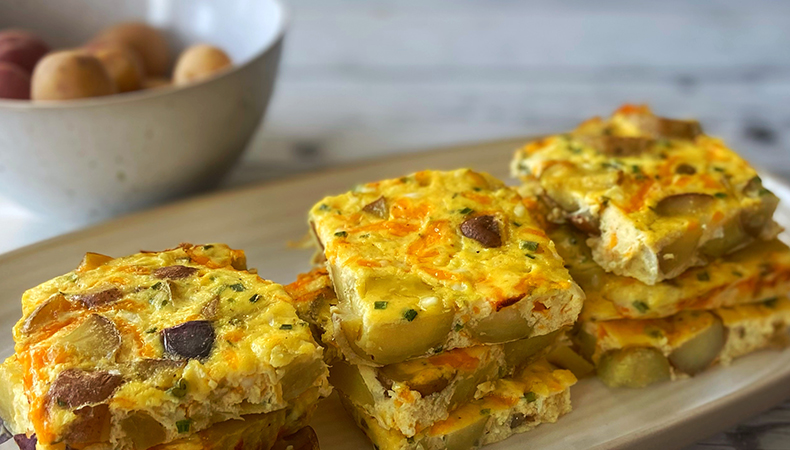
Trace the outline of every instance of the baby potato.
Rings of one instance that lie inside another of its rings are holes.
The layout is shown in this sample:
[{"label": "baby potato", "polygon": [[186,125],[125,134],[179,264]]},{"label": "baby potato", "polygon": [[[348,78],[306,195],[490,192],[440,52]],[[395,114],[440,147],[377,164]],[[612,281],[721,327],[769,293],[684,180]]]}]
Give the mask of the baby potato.
[{"label": "baby potato", "polygon": [[172,85],[172,81],[165,77],[148,77],[143,80],[141,88],[144,89],[152,89],[166,87]]},{"label": "baby potato", "polygon": [[167,73],[170,63],[170,54],[167,42],[160,31],[146,24],[137,22],[119,23],[99,33],[90,44],[113,43],[126,46],[138,54],[143,65],[146,76],[162,76]]},{"label": "baby potato", "polygon": [[30,90],[31,82],[30,75],[20,67],[10,63],[0,61],[0,99],[21,99],[23,100],[30,99]]},{"label": "baby potato", "polygon": [[144,71],[142,63],[136,53],[126,47],[117,44],[103,43],[88,49],[92,55],[99,59],[116,85],[118,92],[125,92],[137,90],[142,87],[144,75]]},{"label": "baby potato", "polygon": [[29,74],[32,72],[37,62],[50,50],[47,44],[41,39],[32,33],[26,31],[13,29],[0,32],[0,62],[6,62],[17,65]]},{"label": "baby potato", "polygon": [[204,44],[200,44],[189,47],[182,52],[176,64],[173,75],[173,81],[175,85],[182,85],[198,81],[207,78],[224,69],[231,66],[232,62],[226,53],[222,50],[216,47]]},{"label": "baby potato", "polygon": [[31,96],[33,100],[64,100],[100,96],[115,94],[117,89],[113,81],[99,59],[81,50],[67,50],[50,54],[43,58],[35,68],[32,78]]}]

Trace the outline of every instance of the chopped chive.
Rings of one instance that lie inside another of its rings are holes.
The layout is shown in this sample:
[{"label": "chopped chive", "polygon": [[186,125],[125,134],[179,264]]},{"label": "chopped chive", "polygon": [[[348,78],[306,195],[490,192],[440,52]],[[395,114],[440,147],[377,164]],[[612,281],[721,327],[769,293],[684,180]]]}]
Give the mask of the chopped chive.
[{"label": "chopped chive", "polygon": [[386,301],[375,301],[374,304],[374,309],[379,310],[383,310],[387,308],[388,304],[388,302]]},{"label": "chopped chive", "polygon": [[151,328],[147,330],[146,329],[146,333],[151,334],[151,333],[155,333],[157,331],[157,327],[153,327]]},{"label": "chopped chive", "polygon": [[443,349],[443,346],[440,345],[433,349],[432,352],[435,354],[441,353]]},{"label": "chopped chive", "polygon": [[706,271],[704,271],[697,274],[697,279],[700,281],[710,281],[710,276],[708,272]]},{"label": "chopped chive", "polygon": [[62,408],[68,407],[67,406],[66,402],[60,399],[57,399],[57,405]]},{"label": "chopped chive", "polygon": [[468,207],[466,207],[458,211],[460,213],[466,215],[470,214],[475,211],[474,210]]},{"label": "chopped chive", "polygon": [[648,305],[645,302],[637,300],[632,303],[633,307],[639,311],[640,313],[644,313],[648,311],[650,309]]},{"label": "chopped chive", "polygon": [[763,304],[767,307],[771,308],[775,308],[778,299],[777,297],[773,297],[764,301]]},{"label": "chopped chive", "polygon": [[189,419],[183,419],[185,420],[180,420],[176,422],[176,425],[178,433],[186,433],[190,431],[191,425],[191,420]]},{"label": "chopped chive", "polygon": [[520,227],[521,225],[521,223],[513,221],[512,224],[516,227]]},{"label": "chopped chive", "polygon": [[186,395],[187,391],[187,383],[183,378],[178,380],[179,381],[165,392],[177,398],[182,398]]},{"label": "chopped chive", "polygon": [[663,337],[663,332],[659,329],[651,329],[646,331],[646,335],[647,334],[651,337],[657,339]]},{"label": "chopped chive", "polygon": [[714,196],[715,197],[720,199],[727,198],[727,194],[726,193],[718,192],[719,193],[715,193]]},{"label": "chopped chive", "polygon": [[245,288],[243,284],[241,283],[237,283],[227,286],[234,291],[239,292],[241,292],[245,290]]},{"label": "chopped chive", "polygon": [[158,282],[151,286],[150,285],[150,289],[158,290],[162,285],[162,282]]},{"label": "chopped chive", "polygon": [[713,167],[713,170],[718,172],[723,173],[725,170],[723,168],[719,167]]},{"label": "chopped chive", "polygon": [[260,295],[259,294],[255,294],[249,298],[249,302],[254,303],[255,303],[260,299]]},{"label": "chopped chive", "polygon": [[323,211],[327,211],[331,209],[330,208],[329,206],[325,204],[321,204],[319,207],[319,210]]},{"label": "chopped chive", "polygon": [[337,237],[345,237],[347,236],[347,232],[345,231],[340,231],[333,234]]},{"label": "chopped chive", "polygon": [[489,415],[491,411],[490,409],[486,408],[480,410],[480,415]]},{"label": "chopped chive", "polygon": [[527,403],[531,403],[536,401],[537,399],[537,395],[533,392],[530,391],[530,392],[525,393],[523,397],[527,402]]},{"label": "chopped chive", "polygon": [[168,301],[167,300],[163,300],[161,303],[161,307],[163,307],[167,305],[168,303]]},{"label": "chopped chive", "polygon": [[282,324],[280,327],[281,330],[289,330],[293,329],[293,325],[291,324]]},{"label": "chopped chive", "polygon": [[632,165],[632,171],[634,174],[638,174],[641,173],[641,169],[640,166],[636,165]]},{"label": "chopped chive", "polygon": [[410,322],[414,320],[417,317],[418,313],[416,310],[412,309],[408,309],[404,314],[403,316],[406,320]]},{"label": "chopped chive", "polygon": [[464,325],[460,323],[456,323],[454,327],[454,331],[457,332],[463,329]]},{"label": "chopped chive", "polygon": [[534,260],[535,258],[536,260],[536,256],[532,255],[528,253],[525,253],[525,256],[529,258]]},{"label": "chopped chive", "polygon": [[538,250],[539,244],[538,242],[530,241],[522,241],[520,245],[521,249],[526,250],[528,250],[534,252]]},{"label": "chopped chive", "polygon": [[473,187],[473,190],[477,192],[483,191],[482,190],[482,188],[478,187]]}]

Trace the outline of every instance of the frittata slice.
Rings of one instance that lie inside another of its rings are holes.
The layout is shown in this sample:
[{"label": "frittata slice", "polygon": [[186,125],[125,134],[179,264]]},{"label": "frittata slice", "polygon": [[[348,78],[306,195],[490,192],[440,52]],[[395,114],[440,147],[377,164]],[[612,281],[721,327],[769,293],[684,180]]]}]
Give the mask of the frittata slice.
[{"label": "frittata slice", "polygon": [[790,248],[777,239],[769,241],[758,241],[745,248],[717,259],[703,267],[692,268],[672,280],[666,280],[651,286],[635,279],[605,272],[593,259],[582,233],[566,224],[552,228],[549,233],[572,276],[585,292],[586,297],[580,319],[584,321],[594,320],[598,321],[625,318],[643,319],[667,317],[684,310],[707,310],[721,307],[761,301],[790,292]]},{"label": "frittata slice", "polygon": [[635,278],[649,285],[678,276],[690,267],[705,264],[708,260],[730,253],[756,240],[772,240],[781,228],[771,219],[779,199],[762,186],[761,180],[753,168],[720,140],[703,134],[698,122],[667,119],[655,116],[646,106],[638,107],[625,105],[609,119],[592,118],[568,134],[547,137],[528,144],[516,152],[511,168],[513,174],[524,182],[524,192],[542,196],[552,203],[555,215],[574,224],[588,234],[593,257],[606,271]]},{"label": "frittata slice", "polygon": [[[511,375],[519,369],[547,354],[562,340],[566,340],[563,329],[551,333],[501,344],[493,344],[443,351],[434,355],[379,367],[350,364],[339,357],[331,362],[330,383],[353,403],[379,422],[385,429],[395,429],[407,436],[411,436],[441,420],[446,419],[455,408],[474,399],[477,385]],[[298,315],[316,328],[314,332],[327,346],[327,354],[338,350],[331,336],[332,325],[329,310],[338,303],[325,268],[317,268],[310,272],[299,276],[297,280],[285,288],[293,296]]]},{"label": "frittata slice", "polygon": [[668,318],[639,320],[629,319],[581,322],[575,338],[582,352],[595,363],[599,378],[609,386],[641,387],[660,381],[697,374],[715,363],[729,364],[734,358],[765,348],[786,346],[790,327],[790,300],[785,296],[761,302],[714,309],[710,311],[683,311]]},{"label": "frittata slice", "polygon": [[323,199],[310,210],[309,220],[322,251],[340,303],[333,309],[334,337],[348,360],[355,364],[386,365],[450,349],[505,342],[550,333],[573,323],[581,307],[583,294],[570,277],[547,234],[533,221],[516,192],[489,175],[463,169],[448,172],[424,171],[400,178],[361,185],[348,193]]},{"label": "frittata slice", "polygon": [[249,415],[285,411],[297,402],[313,403],[330,392],[321,348],[313,341],[308,324],[298,318],[290,298],[281,285],[261,279],[254,271],[245,271],[244,254],[220,244],[196,245],[183,244],[177,248],[160,252],[145,252],[117,259],[89,253],[78,269],[28,290],[22,297],[23,317],[14,328],[16,358],[22,368],[24,392],[29,401],[29,422],[37,436],[39,449],[59,449],[65,445],[77,450],[88,448],[144,449],[197,433],[216,423]]},{"label": "frittata slice", "polygon": [[341,394],[344,406],[352,415],[359,426],[379,450],[468,450],[503,440],[514,434],[526,432],[543,423],[554,423],[561,416],[571,411],[570,388],[577,380],[570,371],[557,369],[544,360],[534,363],[515,376],[487,383],[479,388],[480,398],[458,408],[447,418],[413,436],[406,436],[396,430],[381,427],[377,420],[371,417]]}]

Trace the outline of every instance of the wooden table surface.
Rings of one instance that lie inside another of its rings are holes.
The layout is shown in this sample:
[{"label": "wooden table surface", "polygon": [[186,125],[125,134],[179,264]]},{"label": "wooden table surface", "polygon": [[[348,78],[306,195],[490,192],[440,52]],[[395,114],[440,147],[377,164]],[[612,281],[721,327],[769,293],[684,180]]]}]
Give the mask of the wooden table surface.
[{"label": "wooden table surface", "polygon": [[[751,0],[633,2],[624,0],[583,1],[447,0],[386,0],[361,2],[357,0],[283,0],[291,11],[291,28],[287,36],[281,73],[264,128],[225,185],[234,186],[331,165],[462,142],[539,134],[568,129],[588,116],[608,114],[623,102],[649,103],[659,115],[700,118],[707,132],[721,136],[755,164],[790,179],[790,107],[790,1]],[[790,407],[790,403],[697,444],[693,449],[790,449]],[[0,198],[0,231],[4,237],[0,252],[75,228],[77,224],[52,223]]]}]

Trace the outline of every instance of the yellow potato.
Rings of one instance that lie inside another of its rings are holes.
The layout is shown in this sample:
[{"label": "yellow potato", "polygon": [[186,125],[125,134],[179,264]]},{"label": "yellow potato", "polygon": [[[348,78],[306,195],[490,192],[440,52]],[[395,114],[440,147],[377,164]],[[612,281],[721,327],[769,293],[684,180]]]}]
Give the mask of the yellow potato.
[{"label": "yellow potato", "polygon": [[119,92],[126,92],[141,89],[144,76],[144,71],[142,63],[136,53],[126,47],[116,44],[100,44],[89,50],[104,66],[108,73],[115,83]]},{"label": "yellow potato", "polygon": [[99,96],[110,95],[117,92],[117,88],[99,59],[81,50],[68,50],[48,54],[35,67],[32,78],[31,96],[32,100],[64,100]]},{"label": "yellow potato", "polygon": [[160,31],[144,23],[130,22],[118,24],[102,31],[92,40],[91,45],[106,43],[114,43],[128,47],[138,54],[143,65],[146,76],[162,76],[166,74],[170,65],[170,51],[166,40]]},{"label": "yellow potato", "polygon": [[153,89],[165,87],[172,85],[172,81],[168,78],[164,77],[151,77],[145,78],[142,82],[141,89]]},{"label": "yellow potato", "polygon": [[173,81],[175,85],[182,85],[202,80],[211,76],[218,72],[231,66],[232,62],[226,53],[219,48],[204,44],[199,44],[190,47],[183,51],[178,60],[175,67],[173,77]]}]

